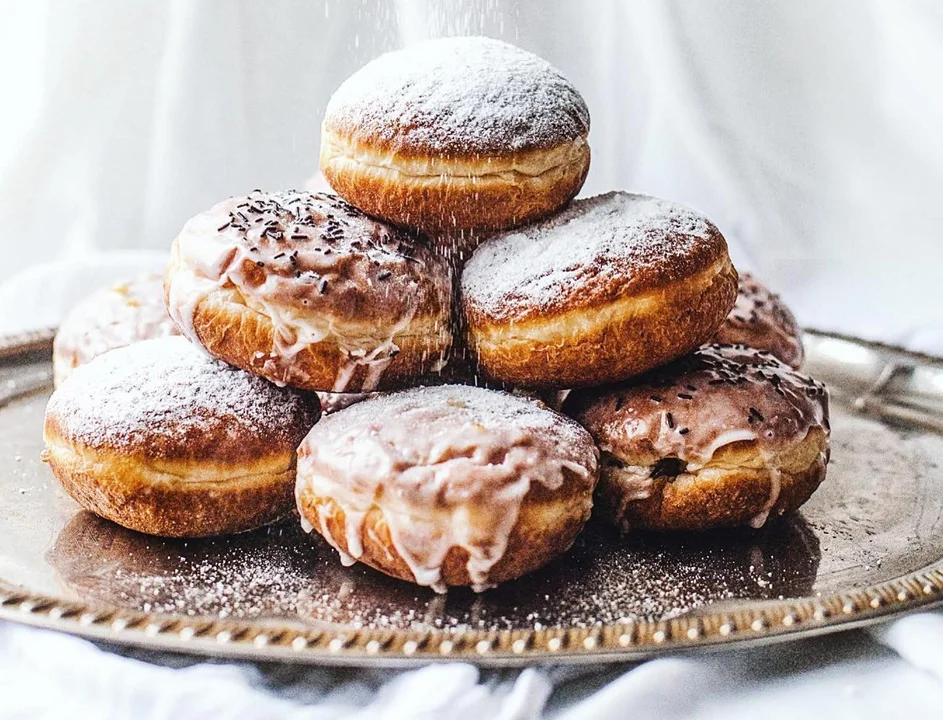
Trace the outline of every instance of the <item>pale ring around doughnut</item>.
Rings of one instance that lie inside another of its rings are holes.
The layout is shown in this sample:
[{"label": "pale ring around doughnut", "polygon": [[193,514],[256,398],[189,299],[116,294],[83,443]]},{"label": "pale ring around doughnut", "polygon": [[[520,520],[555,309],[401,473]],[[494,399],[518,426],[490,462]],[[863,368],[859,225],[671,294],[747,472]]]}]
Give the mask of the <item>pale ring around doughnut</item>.
[{"label": "pale ring around doughnut", "polygon": [[711,339],[735,303],[738,276],[731,263],[723,236],[705,216],[672,202],[621,192],[614,192],[573,202],[567,209],[545,221],[493,237],[480,245],[462,271],[461,291],[469,345],[485,378],[521,387],[558,389],[597,385],[621,380],[678,358]]},{"label": "pale ring around doughnut", "polygon": [[317,396],[284,388],[209,357],[182,337],[171,337],[145,341],[111,351],[76,369],[52,396],[47,407],[44,426],[44,459],[67,492],[84,508],[138,532],[164,536],[195,537],[240,532],[264,525],[292,511],[297,445],[320,416]]}]

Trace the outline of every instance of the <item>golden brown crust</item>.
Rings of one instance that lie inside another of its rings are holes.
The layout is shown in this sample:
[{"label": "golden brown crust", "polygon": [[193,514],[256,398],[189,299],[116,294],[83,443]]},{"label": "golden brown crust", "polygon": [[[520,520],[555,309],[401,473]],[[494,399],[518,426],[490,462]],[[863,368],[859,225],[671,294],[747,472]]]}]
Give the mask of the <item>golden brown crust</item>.
[{"label": "golden brown crust", "polygon": [[[341,369],[350,361],[337,344],[328,340],[302,346],[289,363],[273,362],[270,351],[274,346],[274,327],[270,317],[248,306],[237,289],[230,286],[212,290],[197,302],[193,310],[192,329],[198,342],[213,356],[272,381],[308,390],[332,391]],[[428,315],[429,308],[420,308],[405,329],[409,334],[394,334],[393,341],[400,350],[383,372],[376,390],[396,389],[424,374],[435,371],[451,344],[451,334],[448,321],[438,313]],[[179,256],[174,252],[166,272],[165,293],[172,282],[185,282]],[[367,378],[367,366],[355,365],[348,387],[356,390],[363,386]],[[368,337],[371,331],[368,323],[363,328],[364,337]]]},{"label": "golden brown crust", "polygon": [[638,295],[628,295],[607,303],[579,307],[568,312],[551,313],[528,322],[502,322],[485,320],[465,303],[469,327],[469,343],[484,374],[494,380],[532,388],[567,388],[596,385],[622,380],[663,364],[683,355],[709,340],[728,313],[736,298],[737,274],[725,253],[721,260],[700,273]]},{"label": "golden brown crust", "polygon": [[85,508],[129,528],[150,534],[192,537],[244,531],[272,521],[292,509],[297,445],[320,417],[318,396],[280,387],[210,357],[181,336],[143,341],[105,353],[79,368],[54,392],[47,405],[43,433],[46,448],[43,456],[68,493]]},{"label": "golden brown crust", "polygon": [[[585,497],[572,489],[584,483],[571,483],[570,493],[562,489],[549,498],[546,488],[536,483],[525,498],[504,554],[488,572],[489,583],[496,584],[516,578],[540,568],[569,549],[586,522]],[[386,574],[410,582],[417,582],[410,568],[397,551],[381,508],[375,505],[365,516],[362,536],[363,553],[356,559]],[[315,496],[309,488],[304,488],[298,498],[299,512],[318,528],[319,509],[332,536],[342,552],[349,554],[345,530],[346,522],[344,510],[334,499]],[[469,586],[474,584],[467,570],[469,557],[467,549],[453,546],[447,553],[441,569],[441,578],[447,586]]]},{"label": "golden brown crust", "polygon": [[[81,448],[64,441],[47,423],[45,460],[70,496],[84,508],[129,529],[148,534],[170,537],[200,537],[246,531],[273,521],[289,512],[293,505],[295,458],[293,451],[272,454],[253,463],[239,463],[228,465],[179,461],[156,461],[146,456]],[[205,480],[193,480],[194,475],[204,475]]]},{"label": "golden brown crust", "polygon": [[697,530],[743,526],[758,518],[764,521],[766,511],[771,517],[793,512],[806,502],[824,479],[829,455],[828,437],[823,428],[815,427],[799,442],[789,445],[774,457],[763,457],[755,442],[741,441],[720,448],[703,468],[673,477],[664,476],[655,478],[648,496],[626,502],[625,489],[613,478],[614,467],[610,457],[604,465],[597,491],[597,513],[625,530],[641,529],[662,531]]},{"label": "golden brown crust", "polygon": [[397,225],[432,235],[465,231],[483,232],[511,228],[540,219],[560,209],[578,193],[584,182],[590,163],[590,146],[581,138],[547,150],[541,149],[509,154],[501,158],[483,157],[461,161],[437,158],[431,150],[426,157],[406,158],[397,155],[382,157],[381,149],[358,146],[353,140],[326,129],[322,130],[321,170],[333,189],[344,199],[368,213]]}]

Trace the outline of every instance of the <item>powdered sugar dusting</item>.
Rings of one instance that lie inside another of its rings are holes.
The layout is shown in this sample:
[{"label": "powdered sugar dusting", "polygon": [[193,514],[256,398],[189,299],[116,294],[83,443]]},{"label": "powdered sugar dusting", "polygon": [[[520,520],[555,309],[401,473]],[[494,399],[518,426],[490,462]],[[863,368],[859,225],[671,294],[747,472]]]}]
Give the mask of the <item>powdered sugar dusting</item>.
[{"label": "powdered sugar dusting", "polygon": [[56,416],[63,433],[91,447],[123,447],[163,439],[170,444],[181,444],[185,438],[202,436],[223,422],[230,431],[271,438],[289,434],[289,428],[302,417],[312,424],[317,420],[317,405],[304,393],[276,386],[263,379],[209,357],[182,337],[169,337],[145,341],[111,351],[76,369],[50,399],[46,413]]},{"label": "powdered sugar dusting", "polygon": [[589,112],[581,95],[559,71],[537,56],[501,41],[480,37],[458,37],[433,40],[380,56],[352,75],[338,88],[327,107],[324,126],[372,146],[380,142],[394,150],[411,150],[468,155],[483,153],[502,155],[534,149],[544,149],[587,136],[589,129]]},{"label": "powdered sugar dusting", "polygon": [[676,203],[647,196],[617,191],[575,201],[563,212],[543,222],[496,236],[478,247],[462,273],[462,287],[466,303],[476,311],[497,318],[543,310],[552,310],[593,301],[593,288],[609,290],[615,284],[629,294],[642,273],[656,272],[666,281],[679,280],[699,268],[726,245],[716,227],[700,213]]}]

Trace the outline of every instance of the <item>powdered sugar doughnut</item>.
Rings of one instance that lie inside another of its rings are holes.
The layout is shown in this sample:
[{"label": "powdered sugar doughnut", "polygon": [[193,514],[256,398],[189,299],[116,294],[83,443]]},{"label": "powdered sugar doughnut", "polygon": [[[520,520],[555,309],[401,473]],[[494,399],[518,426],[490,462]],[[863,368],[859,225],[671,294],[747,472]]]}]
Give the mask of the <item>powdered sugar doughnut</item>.
[{"label": "powdered sugar doughnut", "polygon": [[736,304],[715,336],[714,342],[725,344],[741,344],[769,352],[788,365],[797,369],[802,365],[804,354],[801,331],[792,312],[781,299],[749,274],[740,272]]},{"label": "powdered sugar doughnut", "polygon": [[243,531],[272,521],[291,510],[297,445],[320,415],[317,396],[280,387],[208,356],[183,338],[170,337],[145,341],[106,353],[77,369],[50,397],[44,425],[45,459],[68,493],[84,508],[124,526],[145,533],[167,536],[202,536]]},{"label": "powdered sugar doughnut", "polygon": [[364,211],[394,223],[434,235],[513,227],[552,213],[577,194],[589,168],[589,112],[580,94],[560,72],[537,56],[500,41],[478,37],[455,37],[427,41],[377,58],[352,75],[338,88],[328,105],[322,127],[320,166],[324,175],[338,193]]},{"label": "powdered sugar doughnut", "polygon": [[169,313],[183,333],[214,356],[275,382],[318,391],[353,392],[396,388],[422,373],[440,370],[451,342],[450,313],[451,282],[447,263],[413,236],[371,219],[336,196],[293,191],[270,193],[256,191],[246,197],[229,199],[190,220],[175,241],[164,284]]},{"label": "powdered sugar doughnut", "polygon": [[524,574],[544,565],[569,547],[589,516],[596,479],[598,452],[589,435],[574,422],[531,400],[479,388],[450,385],[403,391],[369,399],[326,418],[313,428],[299,448],[297,499],[302,521],[325,537],[348,565],[358,560],[395,577],[443,590],[450,585],[469,585],[481,589]]},{"label": "powdered sugar doughnut", "polygon": [[469,343],[483,373],[490,378],[526,387],[567,388],[617,381],[677,358],[711,339],[733,305],[736,295],[736,273],[731,264],[723,236],[711,222],[697,212],[668,201],[622,192],[614,192],[573,202],[565,211],[543,222],[494,237],[480,246],[462,271],[461,286]]},{"label": "powdered sugar doughnut", "polygon": [[669,365],[619,385],[573,392],[566,402],[565,409],[590,431],[604,454],[597,497],[599,514],[625,529],[692,530],[744,525],[761,526],[769,516],[792,512],[804,503],[824,479],[829,453],[828,393],[822,384],[789,368],[769,353],[741,346],[708,345]]},{"label": "powdered sugar doughnut", "polygon": [[145,275],[135,280],[117,284],[97,291],[77,305],[65,318],[57,331],[53,346],[54,381],[57,386],[62,383],[73,369],[108,351],[143,340],[178,334],[176,327],[168,315],[164,304],[161,277],[157,275]]}]

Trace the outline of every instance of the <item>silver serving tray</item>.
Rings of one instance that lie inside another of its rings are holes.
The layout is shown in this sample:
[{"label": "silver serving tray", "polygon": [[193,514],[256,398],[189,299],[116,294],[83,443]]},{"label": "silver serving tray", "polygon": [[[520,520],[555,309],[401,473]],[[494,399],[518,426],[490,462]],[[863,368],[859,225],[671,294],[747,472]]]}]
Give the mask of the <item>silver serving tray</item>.
[{"label": "silver serving tray", "polygon": [[457,590],[443,597],[361,567],[343,568],[327,544],[301,532],[295,519],[244,535],[201,541],[164,540],[133,533],[78,509],[39,459],[43,413],[51,382],[50,332],[0,339],[0,534],[0,618],[65,631],[108,642],[219,656],[354,665],[393,665],[458,659],[491,666],[631,660],[680,651],[770,642],[858,626],[940,602],[943,598],[943,369],[940,360],[824,333],[807,333],[808,370],[831,387],[833,402],[833,452],[828,479],[798,516],[771,521],[764,529],[681,536],[640,535],[621,538],[592,522],[570,553],[541,571],[481,595]]}]

